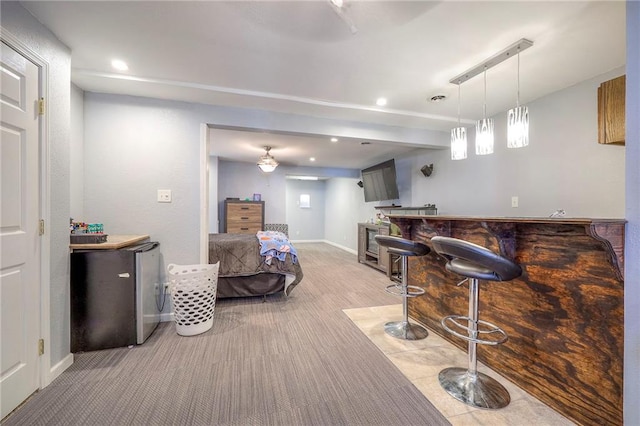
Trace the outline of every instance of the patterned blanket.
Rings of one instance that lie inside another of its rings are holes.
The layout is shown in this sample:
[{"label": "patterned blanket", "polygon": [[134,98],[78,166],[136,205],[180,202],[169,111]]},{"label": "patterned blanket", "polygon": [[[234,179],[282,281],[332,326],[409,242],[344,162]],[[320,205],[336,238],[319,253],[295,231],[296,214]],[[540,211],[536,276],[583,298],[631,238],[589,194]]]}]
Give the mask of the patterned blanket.
[{"label": "patterned blanket", "polygon": [[297,263],[297,253],[294,247],[293,247],[284,233],[277,231],[258,231],[256,235],[259,243],[260,243],[260,255],[265,257],[265,263],[270,265],[273,258],[276,258],[282,262],[284,262],[287,254],[290,254],[293,263]]}]

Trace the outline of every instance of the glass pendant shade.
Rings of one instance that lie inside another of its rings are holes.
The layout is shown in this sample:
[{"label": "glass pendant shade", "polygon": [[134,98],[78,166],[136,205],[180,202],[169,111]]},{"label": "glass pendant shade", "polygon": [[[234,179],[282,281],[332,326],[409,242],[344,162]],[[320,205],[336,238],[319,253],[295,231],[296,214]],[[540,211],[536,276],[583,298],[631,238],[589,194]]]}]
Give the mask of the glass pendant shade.
[{"label": "glass pendant shade", "polygon": [[265,147],[266,153],[265,155],[261,156],[257,164],[257,165],[263,172],[268,173],[273,172],[279,164],[269,153],[271,147]]},{"label": "glass pendant shade", "polygon": [[493,119],[484,118],[476,122],[476,141],[475,145],[476,151],[476,155],[483,155],[492,154],[494,150],[494,123]]},{"label": "glass pendant shade", "polygon": [[508,125],[507,132],[507,144],[508,148],[518,148],[528,146],[529,142],[529,117],[528,108],[525,106],[519,106],[509,110],[507,116],[507,121]]},{"label": "glass pendant shade", "polygon": [[451,130],[451,160],[461,160],[467,158],[467,141],[466,128],[462,127],[458,127]]}]

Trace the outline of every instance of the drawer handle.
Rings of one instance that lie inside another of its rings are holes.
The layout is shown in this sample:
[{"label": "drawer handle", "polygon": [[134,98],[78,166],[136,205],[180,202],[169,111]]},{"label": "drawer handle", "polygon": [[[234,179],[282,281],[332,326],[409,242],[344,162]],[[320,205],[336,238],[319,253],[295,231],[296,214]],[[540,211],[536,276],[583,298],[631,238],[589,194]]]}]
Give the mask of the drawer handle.
[{"label": "drawer handle", "polygon": [[249,228],[242,228],[242,227],[239,229],[244,230],[249,230]]},{"label": "drawer handle", "polygon": [[250,218],[248,217],[241,217],[240,219],[244,220],[248,220]]},{"label": "drawer handle", "polygon": [[249,210],[249,207],[241,207],[242,210]]}]

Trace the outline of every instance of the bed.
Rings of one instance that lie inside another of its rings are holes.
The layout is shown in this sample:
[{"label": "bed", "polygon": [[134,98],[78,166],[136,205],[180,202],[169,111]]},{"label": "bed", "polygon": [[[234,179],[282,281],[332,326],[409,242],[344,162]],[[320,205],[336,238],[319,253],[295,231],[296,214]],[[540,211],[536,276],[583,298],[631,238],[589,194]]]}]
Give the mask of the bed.
[{"label": "bed", "polygon": [[294,261],[289,253],[282,257],[284,262],[273,256],[268,265],[265,256],[260,255],[260,244],[255,234],[242,234],[223,233],[219,234],[209,234],[209,264],[220,262],[217,294],[218,298],[257,296],[264,296],[282,291],[287,297],[303,278],[303,273],[298,260]]}]

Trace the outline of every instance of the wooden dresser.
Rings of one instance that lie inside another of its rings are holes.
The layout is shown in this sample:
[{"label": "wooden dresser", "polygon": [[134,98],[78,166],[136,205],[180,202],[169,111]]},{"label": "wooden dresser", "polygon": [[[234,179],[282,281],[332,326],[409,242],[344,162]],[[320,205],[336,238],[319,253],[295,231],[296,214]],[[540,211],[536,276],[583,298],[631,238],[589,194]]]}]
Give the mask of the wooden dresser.
[{"label": "wooden dresser", "polygon": [[225,200],[224,205],[224,232],[229,233],[255,233],[264,229],[264,201],[252,201],[230,200]]}]

